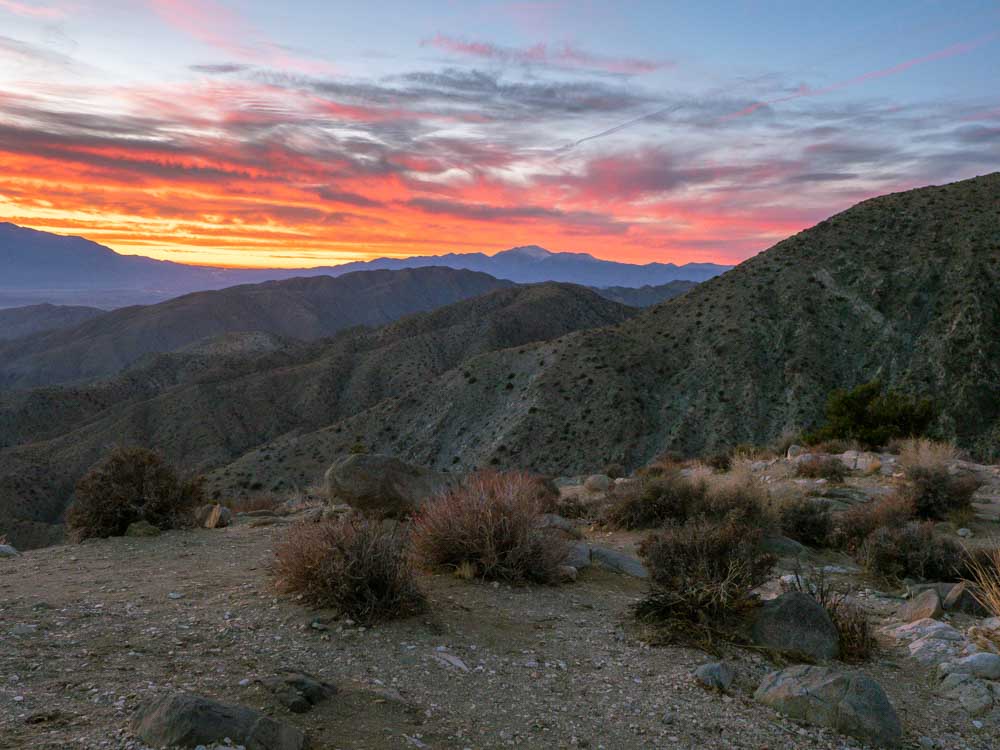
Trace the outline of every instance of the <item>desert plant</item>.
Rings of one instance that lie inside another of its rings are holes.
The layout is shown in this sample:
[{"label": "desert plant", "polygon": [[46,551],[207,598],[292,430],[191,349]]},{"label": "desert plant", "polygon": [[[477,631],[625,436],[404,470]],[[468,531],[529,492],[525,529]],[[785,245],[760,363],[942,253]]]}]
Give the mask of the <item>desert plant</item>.
[{"label": "desert plant", "polygon": [[912,521],[901,526],[881,526],[869,534],[858,550],[858,559],[869,572],[894,580],[910,577],[939,581],[957,580],[965,569],[966,558],[960,545],[952,540],[935,534],[933,523]]},{"label": "desert plant", "polygon": [[782,587],[785,591],[796,591],[810,595],[826,610],[837,630],[842,661],[858,662],[870,660],[877,649],[877,641],[871,619],[862,608],[850,601],[845,593],[837,590],[822,569],[811,570],[807,576],[803,575],[801,569],[797,568],[793,577],[787,582],[783,582]]},{"label": "desert plant", "polygon": [[825,503],[807,498],[799,497],[785,502],[780,505],[777,512],[781,531],[786,536],[811,547],[824,547],[828,545],[833,531],[833,519],[830,506]]},{"label": "desert plant", "polygon": [[466,571],[470,577],[517,582],[552,583],[558,581],[558,569],[567,556],[567,544],[556,531],[540,526],[544,506],[533,479],[526,474],[481,472],[470,477],[460,486],[428,502],[414,520],[414,547],[419,560],[429,567]]},{"label": "desert plant", "polygon": [[898,494],[912,502],[915,514],[921,518],[940,520],[948,517],[952,514],[966,512],[971,509],[972,497],[980,485],[973,476],[956,476],[951,473],[949,463],[958,457],[957,451],[952,445],[923,439],[905,441],[900,449],[899,463],[903,470],[906,481]]},{"label": "desert plant", "polygon": [[350,515],[317,523],[302,522],[292,526],[285,537],[276,547],[272,571],[279,591],[300,595],[307,604],[318,607],[332,607],[356,621],[368,624],[379,621],[416,614],[425,608],[426,600],[417,583],[411,560],[407,533],[398,524],[369,520],[359,516]]},{"label": "desert plant", "polygon": [[194,511],[205,502],[200,478],[183,478],[156,453],[142,448],[123,448],[119,447],[78,481],[76,487],[75,498],[67,511],[66,521],[71,537],[79,541],[87,538],[123,535],[131,523],[143,520],[161,529],[182,528],[192,524]]},{"label": "desert plant", "polygon": [[831,539],[834,545],[851,553],[856,553],[867,537],[879,527],[899,527],[914,519],[914,510],[912,501],[896,494],[887,497],[871,501],[862,505],[856,505],[839,514],[835,520],[833,533]]},{"label": "desert plant", "polygon": [[797,462],[796,475],[803,478],[822,479],[838,483],[843,481],[847,475],[847,469],[843,462],[837,458],[830,456],[813,456]]},{"label": "desert plant", "polygon": [[611,527],[631,530],[657,528],[668,522],[682,523],[692,516],[703,503],[707,488],[703,481],[693,481],[676,470],[668,473],[653,477],[645,477],[638,481],[616,488],[604,515],[604,523]]},{"label": "desert plant", "polygon": [[877,448],[896,438],[912,437],[924,435],[936,417],[936,408],[931,400],[907,395],[895,390],[884,388],[882,382],[877,379],[848,390],[835,390],[829,396],[826,408],[826,425],[803,436],[805,442],[811,444],[833,439],[855,440],[869,448]]},{"label": "desert plant", "polygon": [[972,585],[971,589],[975,597],[985,609],[995,617],[1000,617],[1000,547],[989,550],[980,550],[974,553],[967,553],[966,571]]},{"label": "desert plant", "polygon": [[728,618],[753,606],[752,590],[765,582],[775,562],[775,557],[759,552],[761,530],[732,521],[718,522],[700,520],[665,529],[645,539],[640,548],[640,554],[650,573],[650,592],[637,606],[637,613],[640,618],[665,624],[681,633],[695,625],[712,628],[722,625]]}]

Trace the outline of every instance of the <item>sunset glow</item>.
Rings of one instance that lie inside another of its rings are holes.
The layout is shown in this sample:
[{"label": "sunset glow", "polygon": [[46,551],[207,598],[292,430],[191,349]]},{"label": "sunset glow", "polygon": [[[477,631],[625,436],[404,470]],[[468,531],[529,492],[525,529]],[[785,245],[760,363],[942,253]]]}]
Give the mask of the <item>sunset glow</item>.
[{"label": "sunset glow", "polygon": [[378,3],[368,11],[335,3],[293,2],[283,11],[257,0],[145,0],[127,3],[92,0],[0,0],[0,220],[60,233],[80,234],[118,250],[189,263],[247,266],[311,266],[384,256],[499,250],[526,243],[632,262],[738,261],[868,196],[1000,169],[999,101],[977,98],[961,82],[1000,70],[1000,13],[994,3],[970,3],[959,21],[942,6],[915,17],[906,3],[884,6],[872,33],[860,5],[826,10],[840,21],[778,53],[761,52],[781,36],[781,8],[742,8],[731,13],[774,13],[775,40],[711,39],[712,25],[695,11],[667,11],[657,2],[637,3],[627,26],[610,4],[593,2]]}]

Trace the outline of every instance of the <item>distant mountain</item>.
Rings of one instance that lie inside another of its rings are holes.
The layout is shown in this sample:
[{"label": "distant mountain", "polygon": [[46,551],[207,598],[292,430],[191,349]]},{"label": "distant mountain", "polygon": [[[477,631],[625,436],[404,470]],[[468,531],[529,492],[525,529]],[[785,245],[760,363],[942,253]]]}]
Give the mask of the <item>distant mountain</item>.
[{"label": "distant mountain", "polygon": [[123,308],[102,315],[73,328],[58,330],[0,344],[0,390],[86,381],[115,374],[146,355],[175,351],[200,340],[227,333],[259,332],[306,341],[327,336],[354,325],[379,326],[415,312],[425,311],[512,285],[482,273],[435,267],[395,271],[356,272],[336,278],[322,276],[231,287],[220,291],[197,292],[154,305]]},{"label": "distant mountain", "polygon": [[519,283],[557,281],[597,287],[658,285],[677,280],[701,281],[728,270],[727,266],[708,264],[659,264],[635,265],[605,261],[583,253],[553,253],[535,246],[510,249],[490,256],[480,253],[422,256],[400,259],[383,258],[341,265],[303,269],[235,269],[200,267],[119,254],[108,248],[78,237],[65,237],[0,222],[0,307],[18,306],[38,302],[84,304],[108,308],[156,302],[196,291],[217,290],[236,285],[309,276],[339,276],[360,270],[401,270],[434,266],[476,271]]},{"label": "distant mountain", "polygon": [[686,293],[698,285],[698,282],[690,281],[673,281],[668,283],[656,286],[643,286],[638,288],[622,287],[618,286],[595,289],[602,296],[632,307],[648,307],[669,300]]},{"label": "distant mountain", "polygon": [[90,307],[70,306],[59,306],[48,304],[42,304],[8,309],[0,309],[0,341],[13,339],[37,333],[73,327],[98,316],[105,314],[105,310]]},{"label": "distant mountain", "polygon": [[[577,329],[618,324],[639,313],[582,287],[557,284],[506,287],[429,312],[412,315],[379,329],[357,328],[342,331],[334,337],[306,344],[257,335],[228,335],[172,353],[147,357],[117,377],[86,386],[46,388],[0,394],[0,529],[19,547],[39,546],[60,538],[59,521],[78,477],[114,443],[152,446],[188,469],[218,469],[212,488],[232,487],[245,491],[301,475],[330,458],[314,451],[290,453],[271,471],[267,456],[253,451],[273,441],[326,428],[388,399],[419,392],[423,385],[497,350],[522,347],[541,340],[557,339]],[[511,370],[495,382],[478,384],[486,390],[498,389],[514,398],[522,374]],[[226,468],[233,460],[245,455],[250,470]],[[330,428],[338,443],[353,444],[353,436]],[[444,417],[450,408],[447,397],[439,405]],[[411,426],[400,424],[388,429],[409,430]],[[467,435],[476,444],[485,436]]]}]

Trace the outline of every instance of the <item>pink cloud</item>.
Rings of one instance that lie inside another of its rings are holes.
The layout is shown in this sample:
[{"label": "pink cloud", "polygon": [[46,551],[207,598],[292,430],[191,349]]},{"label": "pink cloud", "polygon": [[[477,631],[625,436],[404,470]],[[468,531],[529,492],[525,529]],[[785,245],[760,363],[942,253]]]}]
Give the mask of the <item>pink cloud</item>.
[{"label": "pink cloud", "polygon": [[631,75],[648,73],[674,66],[673,62],[647,60],[635,58],[609,58],[586,52],[567,43],[550,46],[542,42],[526,48],[505,48],[490,42],[468,41],[440,34],[423,42],[421,46],[430,46],[454,54],[509,63],[547,65],[556,67],[595,70],[610,73]]},{"label": "pink cloud", "polygon": [[29,17],[44,18],[52,19],[65,17],[66,14],[64,10],[49,6],[38,6],[21,2],[17,0],[0,0],[0,9],[6,10],[15,14]]}]

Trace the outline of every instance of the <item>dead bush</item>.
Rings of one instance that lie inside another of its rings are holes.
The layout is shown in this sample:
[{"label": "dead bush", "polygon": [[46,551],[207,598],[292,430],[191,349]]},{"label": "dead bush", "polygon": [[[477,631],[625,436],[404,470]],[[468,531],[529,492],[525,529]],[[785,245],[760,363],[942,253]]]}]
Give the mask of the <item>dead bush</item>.
[{"label": "dead bush", "polygon": [[960,545],[953,540],[934,534],[934,523],[912,521],[899,526],[880,526],[870,533],[859,548],[857,557],[868,571],[894,581],[910,577],[936,581],[958,580],[965,569],[965,556]]},{"label": "dead bush", "polygon": [[799,462],[796,467],[796,475],[803,478],[822,479],[839,483],[844,481],[848,473],[847,469],[843,462],[836,458],[829,456],[813,456]]},{"label": "dead bush", "polygon": [[464,571],[468,577],[518,582],[555,583],[558,579],[558,569],[567,556],[567,543],[556,533],[539,525],[544,508],[531,477],[523,474],[482,472],[470,477],[459,487],[429,502],[414,519],[414,545],[418,557],[426,566]]},{"label": "dead bush", "polygon": [[700,626],[704,629],[718,629],[730,618],[753,606],[752,590],[766,582],[776,558],[758,551],[762,533],[759,529],[731,521],[721,522],[698,520],[679,526],[668,528],[649,537],[641,545],[640,554],[650,573],[650,592],[637,606],[637,614],[642,619],[665,624],[679,635],[692,635],[691,626]]},{"label": "dead bush", "polygon": [[702,481],[694,481],[680,474],[679,470],[673,470],[668,473],[642,479],[616,488],[604,515],[604,523],[613,528],[634,530],[660,527],[669,522],[682,523],[697,513],[704,501],[708,486]]},{"label": "dead bush", "polygon": [[972,498],[979,486],[978,481],[970,476],[952,476],[945,466],[917,466],[905,468],[906,482],[898,491],[899,495],[911,503],[917,516],[921,518],[939,520],[947,518],[952,514],[966,512],[971,509]]},{"label": "dead bush", "polygon": [[983,607],[994,617],[1000,617],[1000,548],[985,550],[978,550],[967,555],[966,574],[971,581],[973,594]]},{"label": "dead bush", "polygon": [[823,502],[801,497],[783,502],[778,509],[778,517],[782,534],[803,544],[813,547],[824,547],[829,545],[833,530],[833,519],[830,506]]},{"label": "dead bush", "polygon": [[878,528],[887,526],[894,527],[902,526],[914,518],[913,503],[908,499],[894,494],[862,505],[856,505],[839,514],[835,522],[832,540],[834,545],[851,553],[856,553],[867,537]]},{"label": "dead bush", "polygon": [[205,502],[200,478],[183,478],[156,453],[142,448],[115,448],[111,454],[80,479],[76,485],[75,498],[67,511],[66,522],[71,538],[78,541],[88,538],[123,535],[131,523],[143,520],[161,529],[183,528],[192,525],[194,511]]},{"label": "dead bush", "polygon": [[411,560],[408,536],[401,526],[350,515],[317,523],[300,523],[291,527],[285,537],[276,547],[272,572],[279,591],[300,595],[307,604],[320,608],[330,607],[355,620],[366,624],[416,614],[426,607],[426,599],[417,584]]}]

